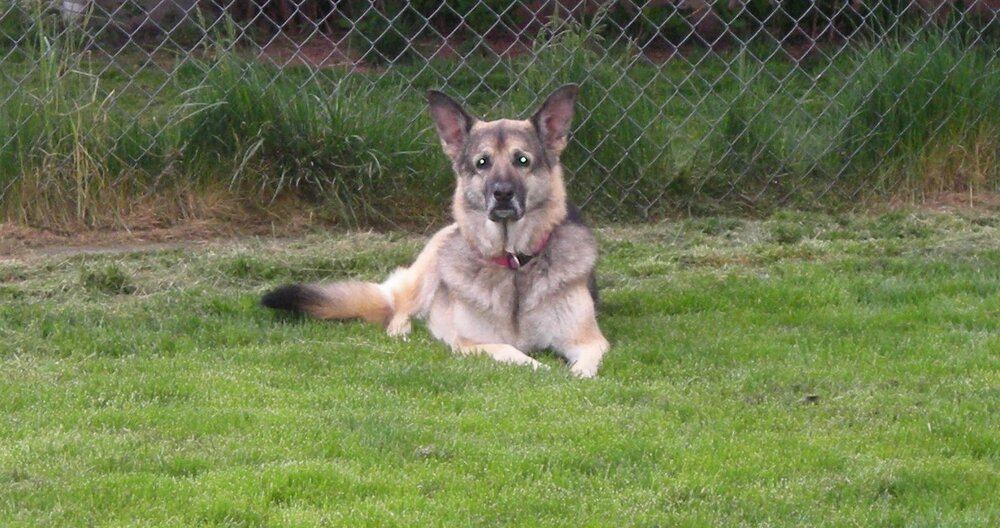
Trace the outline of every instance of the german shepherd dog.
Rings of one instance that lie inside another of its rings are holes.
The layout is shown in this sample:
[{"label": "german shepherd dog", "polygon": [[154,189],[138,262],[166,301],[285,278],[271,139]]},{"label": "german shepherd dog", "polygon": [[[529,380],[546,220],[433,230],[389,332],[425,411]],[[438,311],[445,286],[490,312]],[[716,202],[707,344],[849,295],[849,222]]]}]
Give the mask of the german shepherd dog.
[{"label": "german shepherd dog", "polygon": [[430,332],[460,354],[486,354],[498,361],[541,367],[528,353],[549,347],[564,357],[574,374],[587,378],[595,376],[609,344],[598,327],[595,310],[596,290],[593,273],[598,253],[596,239],[567,200],[559,156],[567,144],[577,91],[575,84],[557,88],[529,120],[480,121],[443,93],[431,90],[427,97],[436,130],[458,178],[452,208],[455,222],[435,234],[410,267],[398,269],[381,284],[354,281],[283,286],[266,294],[261,303],[269,308],[304,312],[318,319],[360,319],[384,325],[390,335],[407,336],[412,316],[425,318]]}]

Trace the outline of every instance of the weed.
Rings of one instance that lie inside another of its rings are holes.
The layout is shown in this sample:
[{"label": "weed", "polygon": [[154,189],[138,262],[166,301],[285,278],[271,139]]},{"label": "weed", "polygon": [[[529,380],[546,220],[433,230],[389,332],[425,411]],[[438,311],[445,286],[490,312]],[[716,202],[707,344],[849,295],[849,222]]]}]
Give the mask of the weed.
[{"label": "weed", "polygon": [[125,294],[131,294],[136,291],[136,287],[129,276],[120,266],[113,264],[108,264],[101,267],[85,267],[81,269],[79,276],[80,283],[86,290],[94,292],[114,295]]}]

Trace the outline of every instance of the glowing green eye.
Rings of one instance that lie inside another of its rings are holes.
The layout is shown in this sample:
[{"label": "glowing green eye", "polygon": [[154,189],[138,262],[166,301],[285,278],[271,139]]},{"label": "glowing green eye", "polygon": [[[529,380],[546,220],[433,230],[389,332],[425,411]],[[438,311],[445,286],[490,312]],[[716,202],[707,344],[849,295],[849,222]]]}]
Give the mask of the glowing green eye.
[{"label": "glowing green eye", "polygon": [[481,156],[475,163],[477,168],[484,168],[490,165],[490,160],[488,156]]},{"label": "glowing green eye", "polygon": [[522,167],[526,167],[529,165],[529,161],[527,157],[523,155],[519,155],[515,157],[515,161],[518,166]]}]

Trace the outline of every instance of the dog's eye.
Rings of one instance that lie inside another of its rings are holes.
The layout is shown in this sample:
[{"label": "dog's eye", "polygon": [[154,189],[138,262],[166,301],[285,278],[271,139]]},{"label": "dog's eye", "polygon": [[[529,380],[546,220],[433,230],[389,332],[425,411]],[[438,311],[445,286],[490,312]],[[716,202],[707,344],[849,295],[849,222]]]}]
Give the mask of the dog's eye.
[{"label": "dog's eye", "polygon": [[517,155],[514,160],[516,165],[520,167],[525,167],[529,166],[530,162],[526,156],[522,155]]},{"label": "dog's eye", "polygon": [[479,169],[487,168],[490,164],[490,158],[487,156],[483,156],[476,160],[475,165]]}]

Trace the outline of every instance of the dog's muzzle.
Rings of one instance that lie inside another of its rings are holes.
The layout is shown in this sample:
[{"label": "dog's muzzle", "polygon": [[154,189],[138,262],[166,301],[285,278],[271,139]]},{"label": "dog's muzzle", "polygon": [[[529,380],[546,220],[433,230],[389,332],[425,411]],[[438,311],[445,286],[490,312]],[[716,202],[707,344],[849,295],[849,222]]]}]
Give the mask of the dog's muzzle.
[{"label": "dog's muzzle", "polygon": [[486,194],[487,210],[489,219],[494,222],[509,221],[517,221],[524,215],[524,190],[509,179],[498,179],[487,184]]}]

